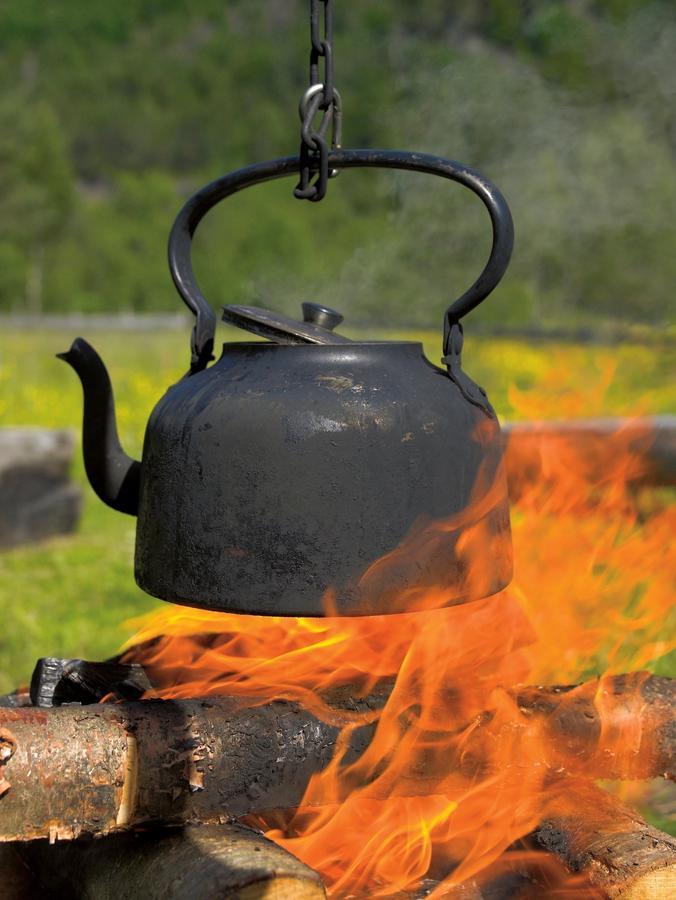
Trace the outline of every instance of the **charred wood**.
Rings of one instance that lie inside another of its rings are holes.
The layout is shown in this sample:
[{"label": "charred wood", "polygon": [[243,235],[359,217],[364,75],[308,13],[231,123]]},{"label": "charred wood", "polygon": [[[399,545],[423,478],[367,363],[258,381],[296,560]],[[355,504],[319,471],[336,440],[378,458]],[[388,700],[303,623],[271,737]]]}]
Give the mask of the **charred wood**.
[{"label": "charred wood", "polygon": [[[77,838],[80,834],[101,835],[145,822],[176,824],[191,822],[213,823],[256,810],[292,807],[300,802],[310,777],[330,761],[340,725],[327,725],[294,705],[280,702],[250,708],[229,697],[206,700],[174,701],[143,701],[85,706],[63,706],[50,709],[24,708],[0,709],[0,841]],[[373,729],[363,728],[354,739],[355,754],[367,747]]]},{"label": "charred wood", "polygon": [[676,839],[648,825],[640,815],[627,807],[609,793],[587,782],[578,780],[564,783],[559,793],[553,797],[544,820],[532,838],[536,844],[557,855],[571,872],[585,877],[600,896],[620,900],[639,900],[643,898],[663,898],[676,896]]},{"label": "charred wood", "polygon": [[[230,697],[204,700],[148,701],[50,708],[15,708],[0,711],[0,841],[77,837],[81,834],[101,835],[147,822],[178,824],[196,821],[206,823],[266,810],[293,808],[300,803],[311,775],[323,769],[331,758],[340,726],[355,718],[338,708],[330,725],[291,703],[277,702],[252,707]],[[433,762],[424,774],[387,789],[400,796],[428,793],[433,782],[455,768],[465,777],[476,777],[503,737],[512,749],[528,751],[529,762],[550,771],[609,778],[673,777],[674,682],[640,673],[632,676],[617,676],[571,688],[525,688],[507,693],[517,711],[515,720],[496,726],[493,713],[485,713],[459,733],[457,760],[452,749]],[[355,759],[370,745],[374,724],[356,729],[346,763]],[[370,796],[378,798],[378,783]],[[631,741],[623,740],[630,726]],[[312,802],[325,802],[319,793]]]},{"label": "charred wood", "polygon": [[29,692],[27,687],[25,688],[22,687],[8,694],[0,695],[0,708],[30,707],[32,704]]},{"label": "charred wood", "polygon": [[32,675],[30,687],[30,699],[35,707],[51,707],[71,703],[91,704],[101,702],[104,698],[130,700],[139,699],[152,688],[144,668],[139,664],[124,664],[116,660],[92,662],[81,659],[68,659],[52,657],[46,657],[38,660]]},{"label": "charred wood", "polygon": [[516,688],[512,693],[525,719],[542,725],[540,733],[549,747],[548,763],[552,768],[593,777],[612,779],[644,779],[656,777],[676,779],[676,761],[673,754],[676,744],[676,681],[667,677],[651,676],[644,672],[607,677],[575,686],[533,687]]},{"label": "charred wood", "polygon": [[[462,900],[533,900],[537,898],[570,896],[608,900],[662,900],[676,895],[676,839],[648,825],[640,815],[624,806],[619,800],[587,780],[564,778],[552,793],[545,817],[536,831],[504,854],[494,863],[466,882],[453,885],[451,872],[446,882],[428,880],[406,895],[406,900],[419,900],[430,895]],[[442,891],[435,894],[441,883]]]}]

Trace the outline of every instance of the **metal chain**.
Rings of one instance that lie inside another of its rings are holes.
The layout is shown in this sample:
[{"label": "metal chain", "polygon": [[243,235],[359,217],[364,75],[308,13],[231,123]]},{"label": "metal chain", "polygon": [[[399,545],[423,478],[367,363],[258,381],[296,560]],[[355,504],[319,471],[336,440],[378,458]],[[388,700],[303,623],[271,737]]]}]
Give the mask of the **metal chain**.
[{"label": "metal chain", "polygon": [[[338,174],[338,170],[328,170],[329,145],[326,134],[331,129],[330,145],[332,149],[340,149],[342,118],[341,96],[334,85],[333,58],[333,29],[332,14],[333,0],[310,0],[310,31],[311,41],[310,64],[310,84],[300,100],[299,111],[301,122],[301,132],[299,182],[294,191],[295,198],[317,202],[326,195],[328,179]],[[324,5],[323,26],[323,37],[319,14],[321,5]],[[320,81],[320,60],[323,60],[323,76]],[[321,118],[315,128],[315,119],[321,111]]]}]

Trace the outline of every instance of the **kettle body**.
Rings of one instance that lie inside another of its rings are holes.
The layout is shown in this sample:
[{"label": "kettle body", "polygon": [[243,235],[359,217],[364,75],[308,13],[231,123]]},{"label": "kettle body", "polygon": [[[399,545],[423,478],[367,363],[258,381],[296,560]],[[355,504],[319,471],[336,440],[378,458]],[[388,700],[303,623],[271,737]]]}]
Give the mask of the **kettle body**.
[{"label": "kettle body", "polygon": [[223,317],[273,341],[225,343],[220,358],[209,367],[216,321],[193,276],[189,245],[198,222],[213,205],[243,187],[297,172],[296,157],[260,164],[227,175],[198,192],[179,213],[170,238],[170,268],[179,293],[196,316],[190,371],[159,400],[148,421],[141,463],[127,458],[117,439],[112,391],[105,367],[93,349],[79,338],[63,356],[79,373],[85,393],[84,432],[85,466],[94,489],[109,506],[138,516],[135,564],[137,584],[151,595],[185,605],[262,615],[376,615],[426,609],[485,597],[505,587],[512,575],[509,513],[499,423],[484,393],[461,367],[462,329],[458,319],[488,295],[505,270],[512,247],[511,218],[504,199],[492,184],[460,164],[434,157],[388,151],[335,151],[330,159],[332,167],[382,166],[428,172],[468,185],[487,205],[493,226],[493,245],[488,263],[473,286],[447,310],[444,322],[443,369],[426,360],[419,342],[354,342],[331,331],[342,316],[316,305],[302,324],[252,307],[226,307]]},{"label": "kettle body", "polygon": [[[500,468],[501,448],[497,420],[467,401],[445,372],[425,360],[420,343],[398,343],[296,346],[261,342],[226,344],[217,364],[171,388],[152,413],[146,434],[140,489],[135,567],[138,584],[150,594],[179,603],[240,612],[316,616],[332,611],[345,615],[403,612],[411,608],[411,590],[424,584],[443,593],[445,604],[473,598],[473,577],[468,578],[456,545],[475,517],[462,521],[460,515],[481,498],[474,496],[478,477],[494,490],[495,480],[505,478]],[[503,552],[483,561],[483,589],[490,594],[505,586],[511,575],[506,490],[499,490],[500,501],[483,514],[484,526],[503,539]],[[392,564],[385,589],[362,581],[364,573],[426,526],[432,526],[425,556],[415,555],[405,564]],[[434,523],[449,523],[449,529],[434,530]]]}]

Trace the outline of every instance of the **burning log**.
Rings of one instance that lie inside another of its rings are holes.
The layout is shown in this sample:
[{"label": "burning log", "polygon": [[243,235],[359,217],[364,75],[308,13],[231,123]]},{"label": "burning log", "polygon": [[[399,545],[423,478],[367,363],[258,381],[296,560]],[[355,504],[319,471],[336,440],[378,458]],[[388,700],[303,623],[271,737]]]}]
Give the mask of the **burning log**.
[{"label": "burning log", "polygon": [[551,752],[547,763],[554,769],[559,768],[593,777],[612,779],[643,779],[662,776],[673,781],[676,777],[674,750],[676,738],[676,682],[672,679],[636,672],[631,674],[613,676],[575,686],[529,687],[514,690],[513,695],[523,715],[530,721],[539,721]]},{"label": "burning log", "polygon": [[104,840],[81,840],[51,845],[46,840],[5,848],[13,851],[34,879],[33,894],[17,894],[8,900],[28,900],[28,896],[48,896],[54,900],[78,898],[95,898],[99,900],[219,900],[252,900],[273,896],[279,900],[319,900],[326,895],[320,876],[286,851],[254,830],[238,824],[155,829],[145,832],[113,835]]},{"label": "burning log", "polygon": [[[59,707],[53,709],[13,708],[0,711],[0,841],[28,840],[43,837],[69,839],[84,834],[101,835],[149,821],[167,824],[220,822],[224,817],[299,806],[311,775],[323,769],[332,757],[340,727],[355,719],[338,708],[330,725],[291,703],[277,702],[252,707],[230,697],[204,700],[154,701]],[[673,681],[640,673],[569,688],[527,688],[505,694],[521,716],[509,725],[505,737],[520,758],[514,735],[527,753],[537,732],[540,757],[529,761],[552,770],[605,778],[647,778],[664,774],[673,778]],[[487,712],[459,735],[459,752],[438,761],[439,773],[431,766],[422,777],[408,779],[386,789],[401,796],[428,793],[435,778],[443,777],[454,767],[472,777],[472,767],[491,757],[483,751],[504,737]],[[355,760],[369,745],[375,725],[369,724],[355,730],[346,762]],[[370,705],[365,701],[352,705],[366,714]],[[327,802],[318,793],[313,803]],[[375,800],[379,784],[370,787]]]},{"label": "burning log", "polygon": [[566,896],[593,897],[602,900],[660,900],[676,894],[676,839],[648,825],[644,819],[610,794],[587,780],[564,778],[553,792],[542,822],[534,833],[504,854],[494,863],[468,881],[454,886],[434,880],[424,881],[408,900],[419,900],[432,894],[443,883],[443,896],[453,900],[496,900],[517,897]]},{"label": "burning log", "polygon": [[[292,704],[277,702],[251,708],[232,698],[216,698],[208,700],[135,702],[81,706],[0,709],[0,841],[26,840],[38,838],[71,839],[83,834],[101,835],[147,821],[176,825],[192,821],[211,823],[257,810],[292,807],[299,803],[311,775],[330,762],[340,723],[330,726]],[[372,731],[366,727],[354,742],[356,753],[365,748]]]},{"label": "burning log", "polygon": [[629,900],[669,897],[676,895],[676,839],[648,825],[641,816],[626,807],[607,792],[586,781],[563,782],[561,791],[552,799],[545,818],[534,835],[535,843],[560,857],[569,871],[587,879],[601,897]]}]

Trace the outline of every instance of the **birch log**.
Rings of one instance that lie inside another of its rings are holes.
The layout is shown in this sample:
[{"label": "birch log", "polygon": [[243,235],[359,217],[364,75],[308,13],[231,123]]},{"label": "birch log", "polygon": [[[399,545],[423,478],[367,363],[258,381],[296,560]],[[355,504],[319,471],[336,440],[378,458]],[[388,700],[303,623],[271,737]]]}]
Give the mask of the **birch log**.
[{"label": "birch log", "polygon": [[[344,712],[336,709],[331,725],[291,703],[277,702],[251,707],[231,697],[204,700],[148,701],[81,706],[0,709],[0,841],[77,838],[80,834],[101,835],[142,823],[211,823],[250,813],[298,806],[311,776],[330,761]],[[430,793],[436,780],[453,772],[470,779],[487,769],[502,738],[515,753],[514,765],[519,765],[519,740],[531,763],[550,771],[609,778],[673,777],[674,681],[644,674],[609,678],[571,688],[523,688],[512,692],[516,716],[498,727],[489,711],[463,728],[456,743],[450,734],[448,754],[438,757],[439,773],[430,764],[424,773],[385,788],[402,797]],[[365,725],[354,732],[349,759],[354,759],[369,745],[375,725]],[[313,792],[313,803],[326,802],[319,792]],[[378,782],[369,789],[377,800]]]},{"label": "birch log", "polygon": [[322,900],[326,895],[320,876],[285,850],[252,829],[233,823],[225,825],[151,829],[145,832],[111,835],[102,840],[83,839],[50,845],[47,840],[11,846],[34,879],[34,897],[48,897],[52,900],[198,900]]}]

